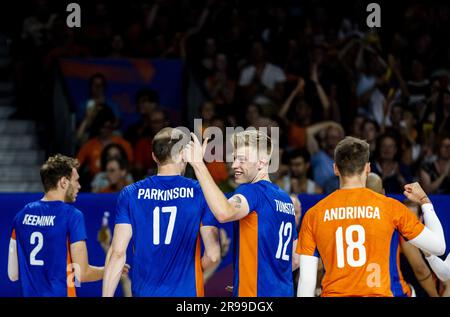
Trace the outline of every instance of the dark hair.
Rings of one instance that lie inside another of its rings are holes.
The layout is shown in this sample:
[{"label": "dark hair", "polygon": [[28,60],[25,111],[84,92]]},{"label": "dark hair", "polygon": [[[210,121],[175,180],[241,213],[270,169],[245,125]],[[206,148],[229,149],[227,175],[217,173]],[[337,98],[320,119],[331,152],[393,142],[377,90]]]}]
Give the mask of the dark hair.
[{"label": "dark hair", "polygon": [[101,128],[108,122],[110,122],[115,123],[116,119],[116,118],[112,110],[105,104],[104,104],[95,117],[92,123],[92,128],[91,133],[92,131],[92,136],[97,136],[99,133]]},{"label": "dark hair", "polygon": [[445,133],[438,136],[436,141],[435,144],[435,154],[436,152],[439,156],[439,152],[442,144],[444,140],[449,139],[450,139],[450,135],[449,133]]},{"label": "dark hair", "polygon": [[158,92],[150,88],[148,88],[146,87],[139,90],[136,95],[136,103],[138,103],[140,99],[145,98],[143,97],[148,98],[149,101],[154,103],[158,103],[159,105],[160,99]]},{"label": "dark hair", "polygon": [[105,164],[105,171],[108,164],[109,163],[114,161],[118,163],[120,169],[123,170],[128,170],[128,161],[124,158],[108,158]]},{"label": "dark hair", "polygon": [[335,149],[334,156],[335,163],[339,171],[342,176],[351,176],[360,174],[364,171],[365,164],[369,162],[370,150],[370,146],[366,141],[353,137],[348,136],[339,142]]},{"label": "dark hair", "polygon": [[44,188],[44,191],[47,192],[50,190],[55,189],[59,180],[64,177],[70,179],[72,175],[72,170],[73,168],[77,169],[79,166],[78,160],[70,157],[59,154],[49,157],[45,163],[41,166],[40,171],[41,180]]},{"label": "dark hair", "polygon": [[367,123],[370,123],[374,125],[377,133],[381,132],[380,131],[380,127],[379,125],[375,120],[369,119],[366,118],[362,125],[363,129],[364,127]]},{"label": "dark hair", "polygon": [[91,93],[93,83],[95,79],[101,79],[105,90],[106,90],[107,85],[107,81],[105,76],[101,73],[94,73],[89,79],[89,93]]},{"label": "dark hair", "polygon": [[101,170],[103,171],[107,170],[106,169],[107,162],[112,158],[108,158],[107,155],[108,151],[112,148],[116,148],[119,150],[120,154],[120,158],[127,160],[127,164],[128,162],[128,157],[126,152],[124,148],[120,145],[116,143],[111,143],[106,146],[103,149],[101,153]]},{"label": "dark hair", "polygon": [[376,146],[374,155],[375,159],[379,159],[380,157],[381,152],[380,151],[381,147],[381,143],[382,143],[384,139],[389,138],[393,139],[396,147],[396,153],[394,157],[394,160],[399,161],[401,157],[401,149],[402,151],[401,144],[401,137],[397,134],[396,130],[391,129],[386,132],[378,137],[376,141]]},{"label": "dark hair", "polygon": [[184,133],[179,130],[168,127],[158,132],[153,139],[152,144],[152,151],[157,160],[159,164],[165,164],[171,160],[171,154],[173,146],[179,142],[184,142],[180,145],[185,145],[190,141],[190,137],[183,139]]},{"label": "dark hair", "polygon": [[253,103],[249,103],[246,108],[246,113],[251,106],[255,107],[259,115],[263,115],[263,111],[261,105],[251,102]]},{"label": "dark hair", "polygon": [[302,157],[307,164],[310,160],[310,155],[308,151],[304,149],[293,149],[289,154],[289,161],[293,160],[299,157]]}]

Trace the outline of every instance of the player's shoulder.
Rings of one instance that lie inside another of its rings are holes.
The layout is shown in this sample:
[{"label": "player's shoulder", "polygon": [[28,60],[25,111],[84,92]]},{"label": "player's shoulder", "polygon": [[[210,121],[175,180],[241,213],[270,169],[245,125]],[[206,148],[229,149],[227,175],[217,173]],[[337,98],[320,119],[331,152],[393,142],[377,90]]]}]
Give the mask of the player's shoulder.
[{"label": "player's shoulder", "polygon": [[119,195],[122,196],[127,195],[131,195],[135,192],[136,192],[140,189],[149,187],[149,183],[148,178],[146,178],[139,181],[133,183],[126,186],[121,190]]}]

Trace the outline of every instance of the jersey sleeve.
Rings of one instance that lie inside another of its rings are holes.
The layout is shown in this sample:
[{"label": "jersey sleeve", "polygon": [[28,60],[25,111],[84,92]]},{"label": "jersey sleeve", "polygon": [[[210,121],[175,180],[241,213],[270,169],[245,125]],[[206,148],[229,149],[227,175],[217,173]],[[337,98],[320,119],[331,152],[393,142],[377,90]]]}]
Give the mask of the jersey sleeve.
[{"label": "jersey sleeve", "polygon": [[392,199],[392,204],[394,219],[393,219],[395,227],[406,240],[410,240],[416,237],[423,231],[425,226],[419,220],[416,215],[415,215],[403,204],[396,200]]},{"label": "jersey sleeve", "polygon": [[201,219],[202,226],[210,226],[219,227],[219,223],[205,201],[204,203],[204,207],[202,217],[202,221]]},{"label": "jersey sleeve", "polygon": [[125,187],[121,192],[117,200],[116,209],[116,213],[115,224],[131,224],[129,205],[128,192]]},{"label": "jersey sleeve", "polygon": [[249,212],[256,211],[257,211],[258,197],[257,193],[254,186],[251,184],[243,184],[238,187],[234,193],[234,195],[240,194],[246,198],[249,208]]},{"label": "jersey sleeve", "polygon": [[71,244],[79,241],[86,240],[87,238],[84,217],[83,213],[79,210],[74,208],[72,212],[70,221],[69,222],[69,236],[70,242]]},{"label": "jersey sleeve", "polygon": [[313,224],[313,217],[314,215],[313,210],[309,210],[305,215],[301,225],[297,243],[296,253],[303,255],[318,256],[317,250],[317,246],[314,233]]}]

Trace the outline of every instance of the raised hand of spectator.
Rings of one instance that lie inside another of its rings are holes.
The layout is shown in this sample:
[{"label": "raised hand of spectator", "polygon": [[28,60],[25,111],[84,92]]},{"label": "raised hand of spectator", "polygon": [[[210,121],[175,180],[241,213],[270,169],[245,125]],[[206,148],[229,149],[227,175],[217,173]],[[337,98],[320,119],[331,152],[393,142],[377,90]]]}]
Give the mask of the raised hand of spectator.
[{"label": "raised hand of spectator", "polygon": [[318,65],[317,63],[313,63],[311,66],[311,71],[310,78],[316,85],[319,81],[318,70]]},{"label": "raised hand of spectator", "polygon": [[301,77],[300,77],[297,82],[297,84],[294,90],[295,91],[297,95],[305,93],[304,92],[305,82],[303,78]]}]

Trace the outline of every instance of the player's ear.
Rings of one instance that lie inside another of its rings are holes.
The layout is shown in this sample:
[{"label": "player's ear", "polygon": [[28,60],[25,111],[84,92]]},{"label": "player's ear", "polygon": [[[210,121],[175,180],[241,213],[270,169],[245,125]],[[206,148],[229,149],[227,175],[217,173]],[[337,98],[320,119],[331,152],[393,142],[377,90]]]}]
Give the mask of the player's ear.
[{"label": "player's ear", "polygon": [[333,167],[334,173],[336,176],[340,176],[339,170],[338,169],[335,163],[333,163]]},{"label": "player's ear", "polygon": [[61,179],[60,177],[59,183],[58,181],[60,187],[64,190],[68,187],[69,181],[67,177],[62,177]]},{"label": "player's ear", "polygon": [[367,162],[365,166],[365,171],[367,176],[371,171],[371,169],[370,162]]},{"label": "player's ear", "polygon": [[155,163],[156,162],[158,165],[160,163],[152,151],[152,157]]}]

